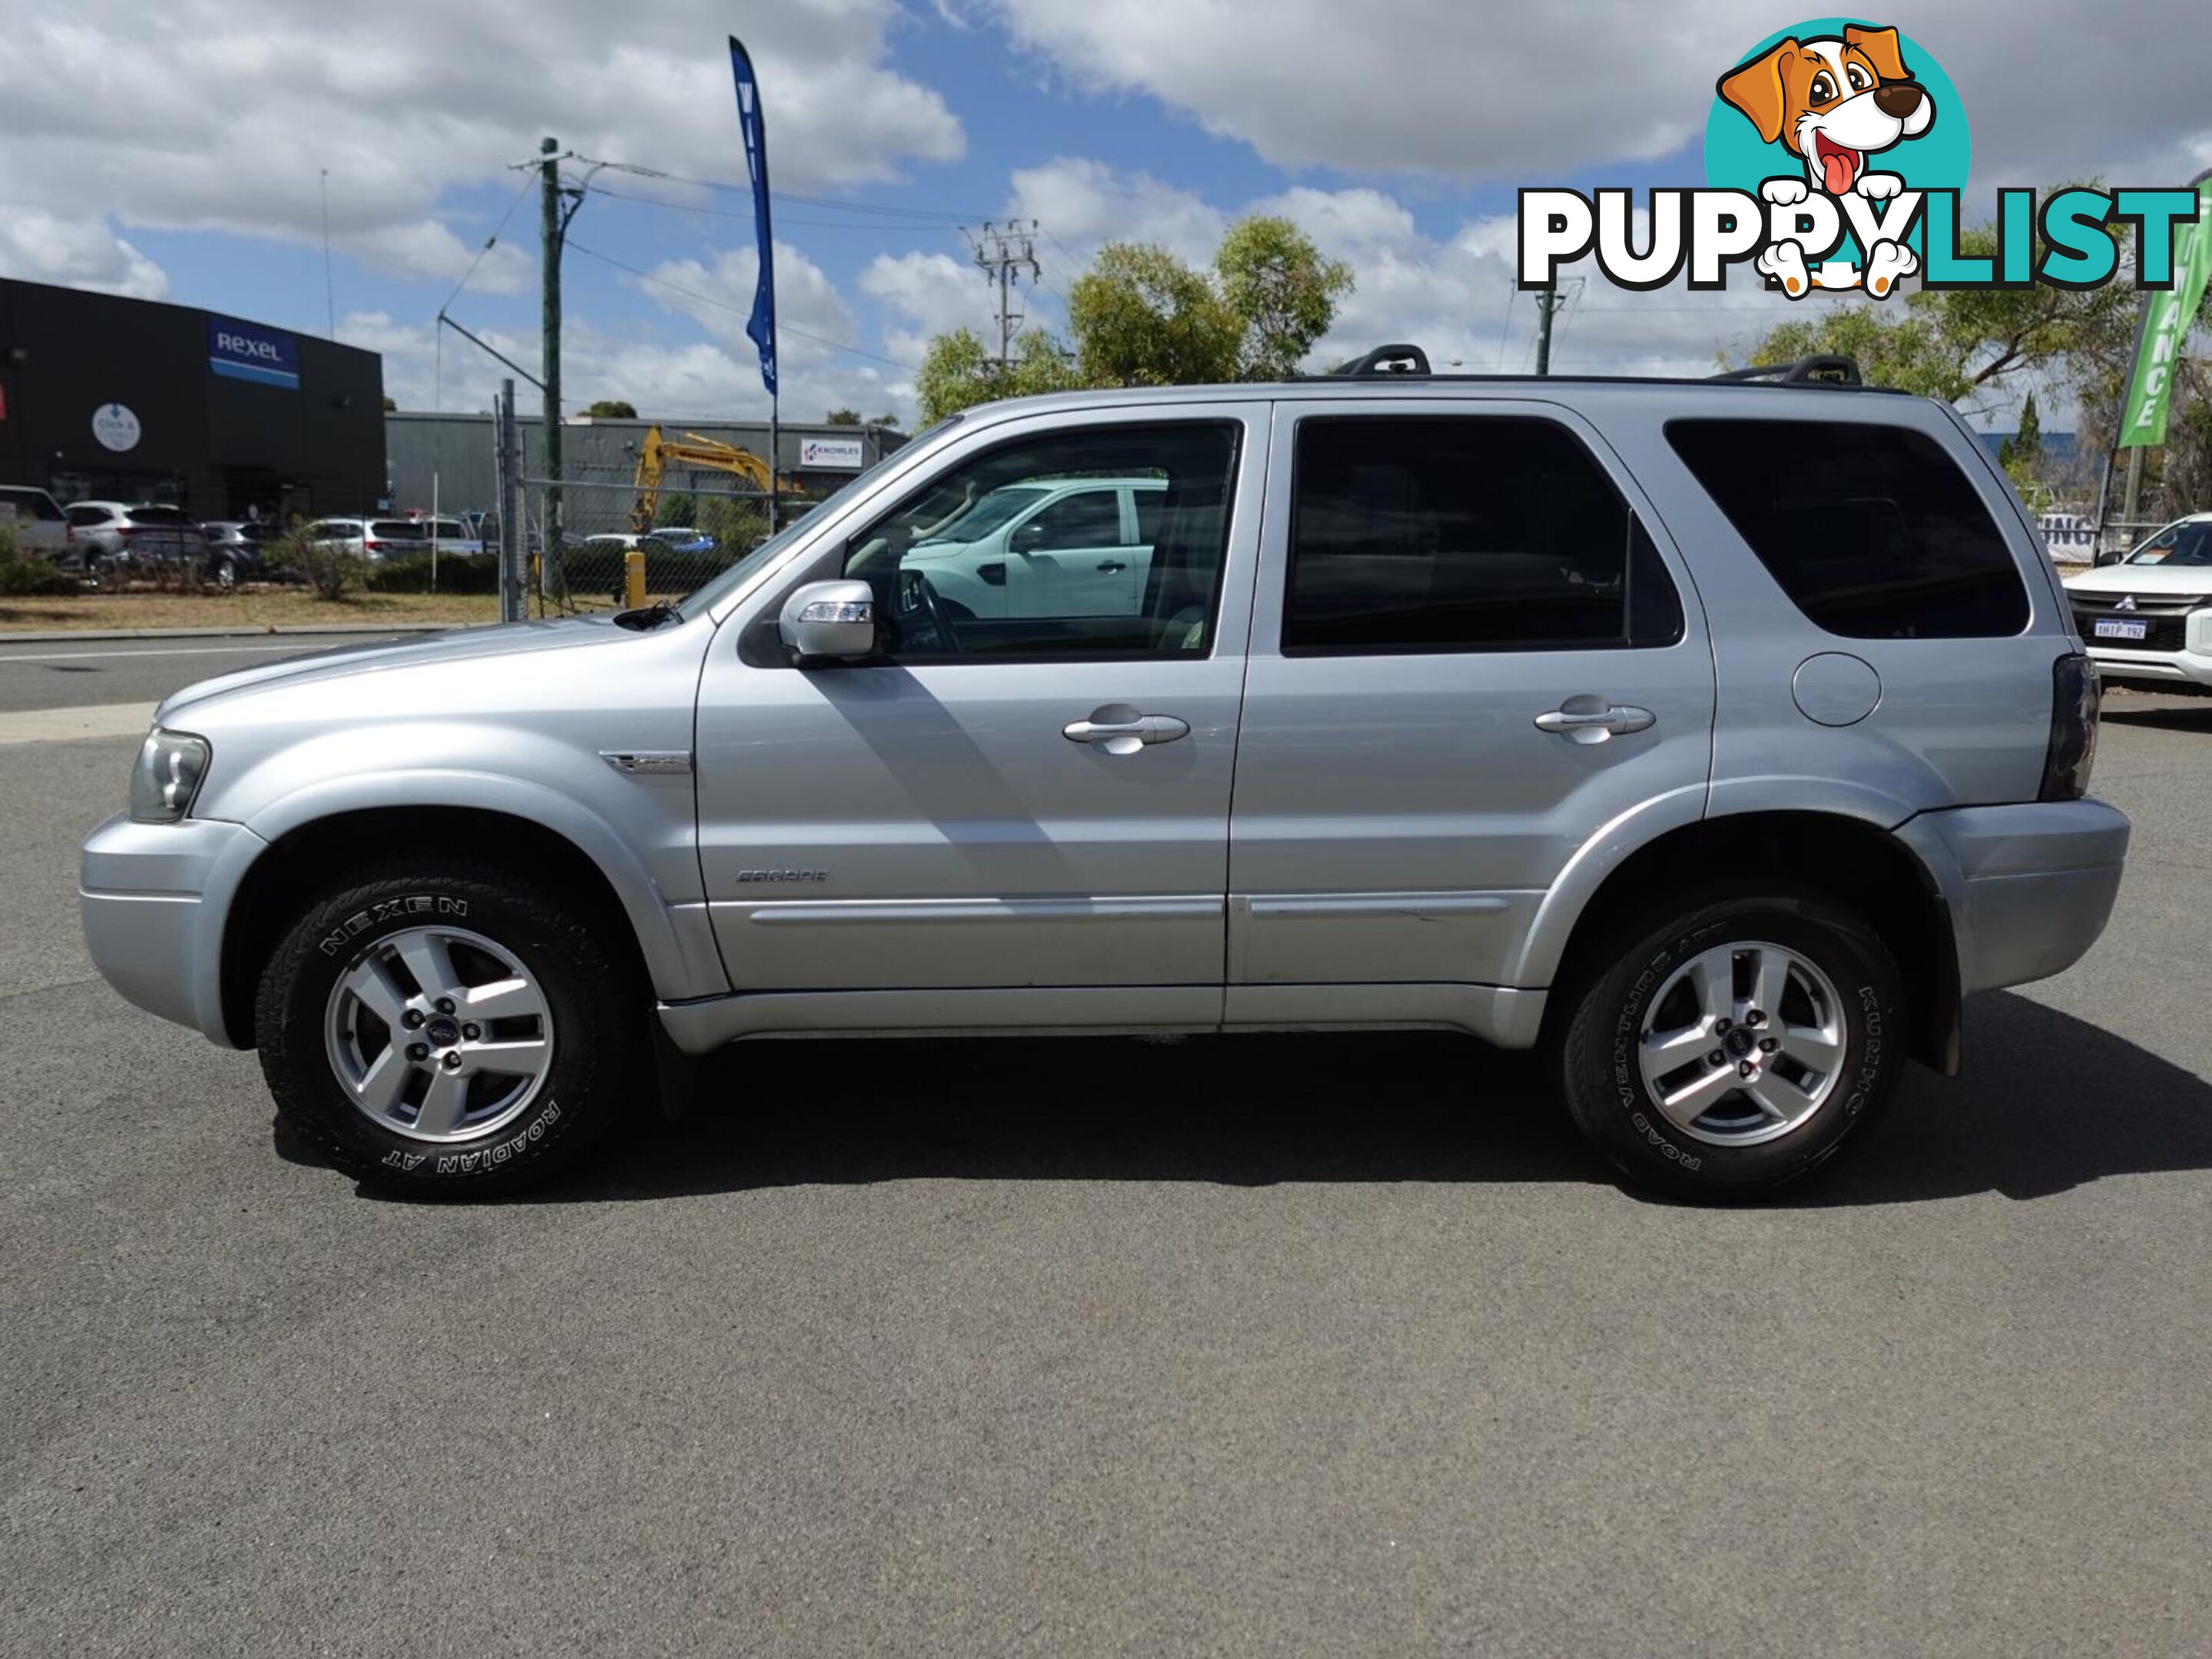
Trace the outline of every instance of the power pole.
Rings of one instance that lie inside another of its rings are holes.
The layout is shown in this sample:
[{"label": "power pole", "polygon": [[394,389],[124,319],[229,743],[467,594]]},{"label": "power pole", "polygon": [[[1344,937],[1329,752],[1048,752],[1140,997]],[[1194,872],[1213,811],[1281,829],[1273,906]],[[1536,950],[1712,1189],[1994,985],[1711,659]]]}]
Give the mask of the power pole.
[{"label": "power pole", "polygon": [[561,255],[567,222],[561,196],[557,140],[549,136],[541,142],[542,415],[546,489],[543,556],[549,566],[562,559],[565,547],[562,533],[561,390],[561,335],[562,331]]},{"label": "power pole", "polygon": [[1024,316],[1013,307],[1013,277],[1025,269],[1033,283],[1041,278],[1041,265],[1035,254],[1034,238],[1039,222],[1033,219],[1025,231],[1016,220],[1001,229],[987,221],[975,246],[974,262],[996,283],[998,291],[999,364],[1003,373],[1009,362],[1011,341]]},{"label": "power pole", "polygon": [[1549,371],[1554,316],[1561,303],[1561,296],[1555,288],[1539,291],[1536,297],[1539,317],[1535,350],[1535,374],[1540,377],[1548,376]]}]

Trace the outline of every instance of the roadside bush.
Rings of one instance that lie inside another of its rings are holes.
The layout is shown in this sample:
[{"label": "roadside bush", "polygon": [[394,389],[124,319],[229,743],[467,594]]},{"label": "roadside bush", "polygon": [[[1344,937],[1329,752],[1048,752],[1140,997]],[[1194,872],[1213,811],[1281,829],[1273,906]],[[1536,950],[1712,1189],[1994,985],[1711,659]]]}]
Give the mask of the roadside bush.
[{"label": "roadside bush", "polygon": [[[498,587],[498,555],[489,552],[478,555],[441,554],[436,560],[434,592],[460,594],[496,593]],[[427,550],[390,557],[368,566],[363,584],[368,591],[381,592],[428,592],[433,591],[431,554]]]},{"label": "roadside bush", "polygon": [[42,554],[20,548],[12,526],[0,526],[0,596],[26,597],[72,593],[78,591],[82,584],[59,571],[51,560]]},{"label": "roadside bush", "polygon": [[342,602],[362,581],[365,562],[361,556],[342,547],[317,542],[308,532],[305,520],[295,520],[285,534],[264,550],[265,568],[294,571],[308,584],[317,599]]}]

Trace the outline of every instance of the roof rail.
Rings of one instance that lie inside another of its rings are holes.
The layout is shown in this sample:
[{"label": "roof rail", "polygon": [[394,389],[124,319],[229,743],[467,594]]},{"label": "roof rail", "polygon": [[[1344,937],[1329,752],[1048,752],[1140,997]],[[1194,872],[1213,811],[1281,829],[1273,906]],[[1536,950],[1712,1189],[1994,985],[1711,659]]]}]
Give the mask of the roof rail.
[{"label": "roof rail", "polygon": [[1425,376],[1431,374],[1431,364],[1424,350],[1417,345],[1400,343],[1381,346],[1330,371],[1333,375],[1354,378],[1389,374],[1414,374]]},{"label": "roof rail", "polygon": [[1856,363],[1850,356],[1825,353],[1785,363],[1755,365],[1711,375],[1711,380],[1730,382],[1772,381],[1778,384],[1797,386],[1832,386],[1858,387],[1867,385]]}]

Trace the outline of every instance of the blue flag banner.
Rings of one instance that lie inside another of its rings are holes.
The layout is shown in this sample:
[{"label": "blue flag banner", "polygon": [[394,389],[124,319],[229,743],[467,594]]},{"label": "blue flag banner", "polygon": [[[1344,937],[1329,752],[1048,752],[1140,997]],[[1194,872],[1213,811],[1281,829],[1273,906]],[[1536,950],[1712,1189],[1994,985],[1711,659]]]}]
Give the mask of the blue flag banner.
[{"label": "blue flag banner", "polygon": [[734,35],[729,40],[743,140],[752,191],[758,253],[758,273],[754,306],[745,332],[758,348],[763,384],[773,398],[777,392],[777,380],[771,216],[763,121],[757,82],[748,52]]}]

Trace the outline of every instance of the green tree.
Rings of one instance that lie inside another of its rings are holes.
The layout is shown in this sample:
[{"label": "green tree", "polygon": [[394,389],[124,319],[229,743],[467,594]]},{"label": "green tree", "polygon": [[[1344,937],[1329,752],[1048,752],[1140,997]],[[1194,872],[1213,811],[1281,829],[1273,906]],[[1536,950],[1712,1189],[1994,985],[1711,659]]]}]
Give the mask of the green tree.
[{"label": "green tree", "polygon": [[1998,460],[2030,508],[2040,511],[2049,493],[2043,475],[2044,457],[2036,397],[2031,391],[2023,403],[2016,432],[2000,441]]},{"label": "green tree", "polygon": [[[1954,403],[1974,398],[2025,373],[2054,375],[2083,388],[2128,350],[2136,295],[2128,285],[2116,283],[2100,289],[2078,291],[2039,285],[2023,289],[1911,291],[1898,302],[1842,302],[1806,319],[1785,322],[1762,338],[1748,356],[1753,363],[1782,362],[1829,351],[1853,356],[1869,380]],[[1993,226],[1968,228],[1960,236],[1961,252],[1969,256],[1994,254],[1998,247]],[[2130,232],[2117,224],[2111,233],[2124,244]],[[2033,252],[2039,259],[2045,246],[2038,235]]]},{"label": "green tree", "polygon": [[676,491],[665,494],[660,497],[654,517],[654,526],[696,527],[698,507],[695,498],[690,492]]},{"label": "green tree", "polygon": [[1192,270],[1165,248],[1152,245],[1110,243],[1101,249],[1091,268],[1068,289],[1069,318],[1081,377],[1086,384],[1108,387],[1216,383],[1237,379],[1243,324],[1206,275]]},{"label": "green tree", "polygon": [[1313,241],[1287,219],[1255,215],[1231,226],[1216,255],[1214,265],[1222,301],[1243,325],[1237,356],[1238,378],[1258,380],[1281,380],[1293,374],[1334,320],[1338,300],[1354,286],[1349,265],[1322,258]]},{"label": "green tree", "polygon": [[857,426],[862,424],[862,418],[857,410],[848,408],[837,408],[829,410],[825,417],[825,424],[836,426]]},{"label": "green tree", "polygon": [[976,402],[1079,386],[1133,386],[1279,379],[1292,373],[1334,322],[1338,301],[1353,285],[1347,265],[1322,258],[1311,240],[1286,219],[1255,216],[1231,227],[1209,270],[1194,270],[1166,248],[1147,244],[1109,243],[1068,289],[1069,342],[1037,330],[1023,334],[1003,367],[973,331],[963,329],[933,338],[916,380],[921,413],[930,422]]},{"label": "green tree", "polygon": [[633,419],[637,418],[636,408],[626,400],[616,399],[602,399],[591,404],[581,412],[585,416],[593,418],[608,418]]},{"label": "green tree", "polygon": [[1069,389],[1083,384],[1066,351],[1054,337],[1041,331],[1030,331],[1017,337],[1010,361],[1003,367],[972,331],[963,329],[933,338],[916,378],[917,400],[924,423],[933,423],[967,407],[1000,398]]},{"label": "green tree", "polygon": [[389,413],[397,411],[398,406],[396,400],[388,395],[385,395],[381,400],[382,412]]}]

